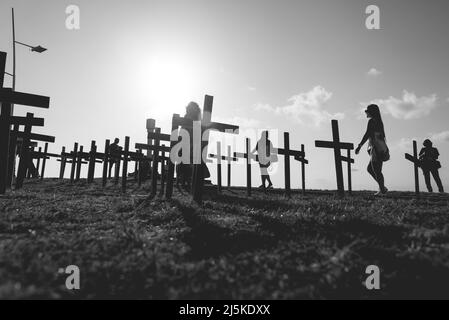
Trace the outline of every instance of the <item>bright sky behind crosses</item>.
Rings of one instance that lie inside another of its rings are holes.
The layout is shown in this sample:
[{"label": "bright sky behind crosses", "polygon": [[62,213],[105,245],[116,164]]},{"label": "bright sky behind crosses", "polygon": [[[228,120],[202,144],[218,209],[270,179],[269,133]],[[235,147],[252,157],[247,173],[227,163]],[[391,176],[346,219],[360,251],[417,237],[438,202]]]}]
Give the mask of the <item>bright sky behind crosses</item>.
[{"label": "bright sky behind crosses", "polygon": [[[49,147],[51,152],[59,152],[63,145],[70,149],[75,141],[89,147],[91,139],[97,141],[101,150],[105,139],[119,137],[123,143],[125,135],[130,135],[132,143],[146,141],[145,118],[155,118],[163,132],[168,132],[172,113],[183,113],[187,102],[194,100],[202,106],[205,94],[214,95],[213,120],[239,125],[244,128],[280,130],[279,139],[272,141],[276,147],[283,147],[282,132],[289,131],[291,147],[297,150],[305,143],[307,157],[310,161],[306,178],[308,188],[336,189],[333,151],[314,148],[314,140],[331,140],[331,119],[340,119],[341,141],[358,144],[367,125],[362,109],[370,102],[377,102],[382,109],[392,160],[385,165],[386,184],[390,189],[413,190],[413,168],[404,158],[404,152],[412,152],[411,140],[416,137],[420,146],[425,138],[432,138],[441,155],[443,184],[449,190],[449,0],[413,0],[379,1],[341,0],[252,0],[230,1],[204,0],[86,1],[16,1],[3,0],[0,4],[0,51],[8,52],[7,72],[12,72],[11,7],[15,8],[17,41],[49,48],[41,55],[21,46],[17,51],[17,91],[51,96],[50,110],[32,110],[18,105],[15,112],[20,116],[29,111],[46,118],[46,127],[34,131],[57,136],[57,142]],[[376,185],[365,171],[369,156],[364,152],[356,160],[353,182],[353,189],[375,189]],[[380,30],[368,30],[365,25],[367,5],[377,5],[380,9]],[[80,30],[66,29],[66,7],[75,3],[80,9]],[[240,166],[233,171],[233,183],[244,185],[244,165],[242,161]],[[292,163],[292,187],[300,187],[299,163]],[[282,159],[273,181],[277,187],[283,187],[283,170]],[[59,167],[53,159],[48,166],[49,173],[56,177]],[[258,167],[254,164],[253,184],[259,186]],[[239,136],[239,152],[243,152],[244,134]],[[11,79],[7,76],[4,86],[11,86]]]}]

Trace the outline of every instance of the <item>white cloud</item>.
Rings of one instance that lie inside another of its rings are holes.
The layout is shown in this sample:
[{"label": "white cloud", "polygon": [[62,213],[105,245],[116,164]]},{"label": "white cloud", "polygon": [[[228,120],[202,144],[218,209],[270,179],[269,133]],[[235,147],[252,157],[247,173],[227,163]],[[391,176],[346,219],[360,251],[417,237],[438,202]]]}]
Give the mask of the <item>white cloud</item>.
[{"label": "white cloud", "polygon": [[411,153],[413,149],[413,141],[417,141],[418,143],[418,147],[419,149],[421,143],[426,139],[430,139],[431,141],[436,143],[440,142],[449,142],[449,131],[442,131],[444,132],[436,133],[431,133],[426,136],[421,136],[420,138],[416,137],[410,138],[401,138],[396,144],[397,148],[398,148],[402,151],[408,152]]},{"label": "white cloud", "polygon": [[431,139],[432,141],[445,142],[449,142],[449,131],[442,131],[444,132],[436,133],[431,135]]},{"label": "white cloud", "polygon": [[327,91],[322,86],[317,86],[308,92],[304,93],[300,93],[288,99],[289,104],[279,107],[273,107],[267,104],[259,104],[255,106],[255,111],[269,111],[274,113],[291,117],[301,124],[306,124],[313,123],[316,127],[331,119],[335,119],[340,120],[344,118],[344,113],[338,113],[332,114],[324,109],[332,96],[332,93]]},{"label": "white cloud", "polygon": [[375,68],[371,68],[367,73],[368,76],[372,77],[376,77],[381,75],[383,73]]},{"label": "white cloud", "polygon": [[235,116],[233,117],[227,118],[223,118],[217,117],[217,122],[225,123],[229,124],[236,125],[243,129],[258,129],[262,127],[262,125],[261,121],[244,117]]},{"label": "white cloud", "polygon": [[275,110],[276,109],[271,106],[272,105],[267,104],[263,104],[259,103],[254,106],[254,110],[257,111],[269,111],[274,112]]},{"label": "white cloud", "polygon": [[436,108],[438,99],[436,93],[428,96],[417,97],[415,93],[404,90],[403,93],[402,98],[389,97],[388,99],[381,99],[375,100],[371,102],[379,105],[384,112],[389,114],[395,118],[400,119],[408,120],[413,119],[417,119],[421,118],[430,114],[432,110]]},{"label": "white cloud", "polygon": [[416,140],[416,141],[419,139],[415,138],[401,138],[397,144],[397,145],[400,150],[409,152],[412,150],[413,146],[413,141]]}]

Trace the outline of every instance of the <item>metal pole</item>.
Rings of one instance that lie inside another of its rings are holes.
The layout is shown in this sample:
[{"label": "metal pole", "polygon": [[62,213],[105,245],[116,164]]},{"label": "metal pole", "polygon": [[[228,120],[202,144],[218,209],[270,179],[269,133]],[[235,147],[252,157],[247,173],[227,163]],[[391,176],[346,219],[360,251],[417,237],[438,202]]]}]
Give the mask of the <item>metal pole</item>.
[{"label": "metal pole", "polygon": [[[15,91],[16,83],[16,48],[15,27],[15,21],[14,8],[12,8],[12,26],[13,46],[13,63],[12,84],[12,89],[13,93]],[[11,165],[11,169],[12,174],[11,179],[11,183],[14,178],[16,169],[16,156],[15,154],[16,150],[14,150],[14,156],[11,155],[12,160]],[[11,104],[11,116],[15,115],[14,114],[14,104]]]},{"label": "metal pole", "polygon": [[16,46],[15,29],[15,25],[14,8],[12,8],[12,24],[13,42],[13,80],[12,87],[13,91],[15,91],[16,81]]}]

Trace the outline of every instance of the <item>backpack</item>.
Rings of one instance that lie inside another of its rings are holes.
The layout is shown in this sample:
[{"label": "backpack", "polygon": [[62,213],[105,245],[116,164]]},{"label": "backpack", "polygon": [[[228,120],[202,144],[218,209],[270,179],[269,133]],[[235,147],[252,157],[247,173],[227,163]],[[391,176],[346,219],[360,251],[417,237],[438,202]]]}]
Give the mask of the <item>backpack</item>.
[{"label": "backpack", "polygon": [[389,161],[391,157],[389,149],[385,139],[380,132],[375,132],[374,137],[374,138],[370,140],[370,146],[368,151],[371,156],[375,159],[380,161],[385,162]]}]

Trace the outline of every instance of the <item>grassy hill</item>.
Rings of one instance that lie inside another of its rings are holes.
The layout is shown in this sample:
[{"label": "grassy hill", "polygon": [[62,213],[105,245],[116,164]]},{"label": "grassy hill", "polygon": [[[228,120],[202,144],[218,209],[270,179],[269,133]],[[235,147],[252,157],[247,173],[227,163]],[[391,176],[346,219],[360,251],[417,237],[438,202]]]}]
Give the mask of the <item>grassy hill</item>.
[{"label": "grassy hill", "polygon": [[[173,200],[147,199],[148,189],[132,185],[126,195],[113,185],[103,189],[99,183],[87,185],[83,182],[72,184],[50,179],[43,182],[29,182],[22,191],[12,192],[0,197],[0,298],[133,298],[156,299],[212,299],[221,298],[246,299],[363,298],[449,298],[449,199],[443,197],[414,200],[408,193],[394,193],[386,198],[376,198],[365,192],[359,192],[345,199],[339,199],[329,192],[316,192],[303,196],[296,194],[289,200],[278,192],[266,193],[256,191],[251,199],[246,198],[244,190],[234,189],[218,196],[211,188],[202,207],[192,203],[187,193],[176,191]],[[81,272],[81,291],[68,291],[65,286],[65,275],[57,271],[69,265],[77,265]],[[368,291],[364,285],[368,265],[378,265],[381,270],[381,291]]]}]

